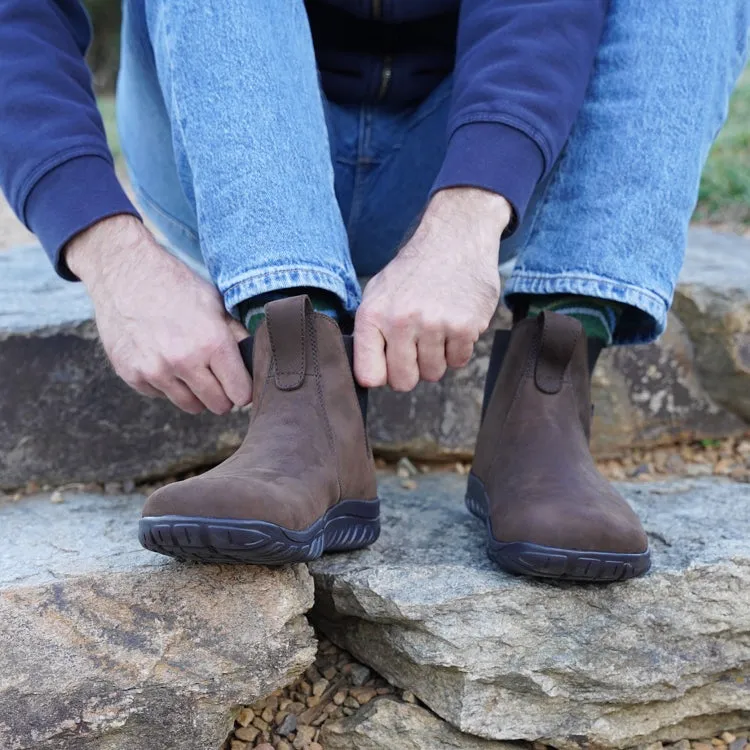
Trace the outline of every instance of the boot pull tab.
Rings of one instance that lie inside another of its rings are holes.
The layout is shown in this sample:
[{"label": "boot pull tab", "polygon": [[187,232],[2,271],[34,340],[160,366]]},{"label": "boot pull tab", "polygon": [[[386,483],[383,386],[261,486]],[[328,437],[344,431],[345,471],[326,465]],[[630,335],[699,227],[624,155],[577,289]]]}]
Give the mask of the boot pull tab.
[{"label": "boot pull tab", "polygon": [[277,388],[283,391],[291,391],[299,388],[303,385],[306,369],[306,346],[307,316],[312,314],[312,307],[307,294],[269,302],[265,307],[266,321],[273,358],[274,380]]},{"label": "boot pull tab", "polygon": [[556,394],[561,390],[565,371],[572,357],[582,330],[581,324],[566,316],[544,311],[538,316],[540,335],[539,350],[535,366],[535,382],[538,389],[547,394]]}]

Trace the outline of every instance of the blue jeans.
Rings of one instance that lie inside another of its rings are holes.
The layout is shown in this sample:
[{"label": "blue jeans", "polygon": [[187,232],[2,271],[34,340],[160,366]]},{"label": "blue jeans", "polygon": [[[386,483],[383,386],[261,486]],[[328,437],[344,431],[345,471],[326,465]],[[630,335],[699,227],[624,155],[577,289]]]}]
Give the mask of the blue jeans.
[{"label": "blue jeans", "polygon": [[[362,298],[358,277],[375,274],[390,260],[418,220],[443,157],[451,82],[448,78],[420,105],[396,112],[376,106],[339,106],[321,96],[303,0],[228,0],[219,7],[197,0],[125,0],[117,116],[123,150],[140,205],[164,234],[173,252],[212,278],[231,312],[244,299],[276,289],[307,286],[330,290],[353,312]],[[549,176],[539,185],[522,227],[501,247],[502,258],[517,258],[504,292],[510,306],[527,294],[572,293],[615,300],[628,306],[616,333],[616,343],[648,342],[663,332],[684,252],[687,227],[696,200],[700,174],[710,146],[725,117],[729,95],[745,60],[749,0],[659,2],[633,0],[613,4],[586,99],[565,149]]]}]

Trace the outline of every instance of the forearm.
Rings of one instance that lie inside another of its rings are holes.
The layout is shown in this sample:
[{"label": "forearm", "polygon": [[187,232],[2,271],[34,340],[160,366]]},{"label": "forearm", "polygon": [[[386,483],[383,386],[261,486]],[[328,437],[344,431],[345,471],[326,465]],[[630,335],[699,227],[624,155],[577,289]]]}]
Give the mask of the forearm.
[{"label": "forearm", "polygon": [[116,275],[122,264],[136,260],[141,263],[147,262],[149,254],[160,249],[155,240],[139,219],[128,215],[117,215],[98,222],[77,235],[67,243],[61,254],[63,260],[72,272],[89,288],[103,277]]},{"label": "forearm", "polygon": [[494,192],[483,189],[470,187],[457,187],[442,190],[434,194],[429,202],[415,235],[420,239],[436,239],[435,246],[440,247],[439,238],[440,234],[448,226],[457,231],[465,238],[466,252],[479,251],[497,254],[502,235],[512,218],[513,211],[509,202],[502,196]]}]

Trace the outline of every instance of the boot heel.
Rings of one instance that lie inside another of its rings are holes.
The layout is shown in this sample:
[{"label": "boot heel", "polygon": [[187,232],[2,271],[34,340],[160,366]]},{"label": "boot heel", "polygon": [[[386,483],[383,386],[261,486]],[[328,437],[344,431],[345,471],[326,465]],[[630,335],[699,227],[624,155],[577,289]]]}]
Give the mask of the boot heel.
[{"label": "boot heel", "polygon": [[358,550],[373,544],[380,536],[379,500],[367,501],[346,500],[341,502],[327,513],[324,536],[324,548],[326,552],[338,552]]}]

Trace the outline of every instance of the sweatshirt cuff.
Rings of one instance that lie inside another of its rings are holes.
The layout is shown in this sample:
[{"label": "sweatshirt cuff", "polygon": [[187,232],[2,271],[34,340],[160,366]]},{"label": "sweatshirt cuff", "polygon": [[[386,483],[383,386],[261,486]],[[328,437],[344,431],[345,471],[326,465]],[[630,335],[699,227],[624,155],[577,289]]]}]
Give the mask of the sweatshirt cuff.
[{"label": "sweatshirt cuff", "polygon": [[129,214],[141,218],[121,186],[111,163],[103,156],[86,155],[73,158],[55,167],[38,180],[28,195],[24,209],[25,224],[38,238],[60,276],[66,280],[77,281],[77,277],[71,272],[61,255],[66,243],[75,236],[102,219],[120,214]]},{"label": "sweatshirt cuff", "polygon": [[545,162],[542,151],[533,139],[517,128],[500,123],[490,122],[474,122],[460,126],[451,136],[441,169],[433,185],[431,195],[440,190],[453,187],[473,187],[482,188],[502,195],[513,207],[513,219],[503,235],[508,237],[521,223],[531,197],[544,172]]}]

